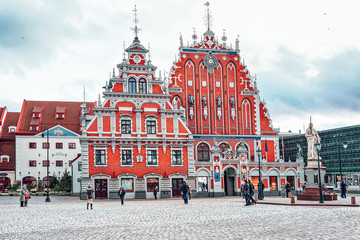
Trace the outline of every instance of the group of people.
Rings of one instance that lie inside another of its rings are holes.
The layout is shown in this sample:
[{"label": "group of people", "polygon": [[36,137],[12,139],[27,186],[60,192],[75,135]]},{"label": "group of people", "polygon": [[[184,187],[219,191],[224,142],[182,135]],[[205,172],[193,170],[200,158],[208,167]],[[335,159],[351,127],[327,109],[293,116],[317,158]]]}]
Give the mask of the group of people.
[{"label": "group of people", "polygon": [[254,198],[253,198],[255,191],[254,192],[254,187],[253,183],[249,180],[245,180],[243,184],[241,185],[241,189],[242,195],[245,200],[245,206],[253,205],[257,203],[256,202]]}]

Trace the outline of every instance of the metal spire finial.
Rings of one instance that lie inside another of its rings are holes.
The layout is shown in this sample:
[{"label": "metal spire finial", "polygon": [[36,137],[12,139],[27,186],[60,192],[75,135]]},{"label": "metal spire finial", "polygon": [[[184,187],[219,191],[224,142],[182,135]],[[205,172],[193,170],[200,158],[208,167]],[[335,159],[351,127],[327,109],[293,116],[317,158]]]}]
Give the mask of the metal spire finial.
[{"label": "metal spire finial", "polygon": [[142,30],[139,28],[138,29],[137,23],[138,25],[137,13],[136,4],[135,7],[133,11],[134,11],[134,22],[135,26],[132,28],[130,29],[134,31],[135,35],[135,39],[139,38],[138,37],[138,32]]},{"label": "metal spire finial", "polygon": [[150,60],[151,58],[150,45],[150,43],[148,43],[149,57],[149,61],[152,61]]},{"label": "metal spire finial", "polygon": [[211,21],[212,20],[211,17],[210,13],[209,8],[210,3],[208,2],[207,2],[203,5],[207,6],[207,12],[206,21],[208,29],[208,31],[210,31],[210,27]]},{"label": "metal spire finial", "polygon": [[126,52],[125,41],[123,41],[123,50],[124,48],[123,53],[123,58],[125,61],[126,57],[125,59],[126,55]]}]

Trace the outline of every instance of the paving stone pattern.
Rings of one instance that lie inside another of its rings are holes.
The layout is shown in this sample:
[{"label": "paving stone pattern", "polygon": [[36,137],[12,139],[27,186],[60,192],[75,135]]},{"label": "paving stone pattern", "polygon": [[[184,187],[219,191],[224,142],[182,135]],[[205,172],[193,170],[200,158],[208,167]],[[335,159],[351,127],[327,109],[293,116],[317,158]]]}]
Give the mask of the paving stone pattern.
[{"label": "paving stone pattern", "polygon": [[86,210],[86,201],[82,201],[75,197],[51,197],[51,203],[45,203],[45,197],[31,197],[27,208],[20,208],[19,197],[1,196],[0,201],[0,239],[157,239],[359,239],[360,231],[360,208],[341,207],[283,206],[267,205],[245,206],[242,197],[236,197],[192,199],[186,206],[181,199],[139,200],[125,200],[125,205],[121,207],[120,200],[95,200],[93,210]]}]

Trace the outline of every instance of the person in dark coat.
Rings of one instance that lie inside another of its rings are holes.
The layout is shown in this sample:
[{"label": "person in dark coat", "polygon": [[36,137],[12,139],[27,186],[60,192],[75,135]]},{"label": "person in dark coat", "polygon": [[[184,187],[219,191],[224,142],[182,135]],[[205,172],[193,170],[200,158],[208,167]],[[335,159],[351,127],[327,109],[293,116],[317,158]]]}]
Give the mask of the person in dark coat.
[{"label": "person in dark coat", "polygon": [[93,195],[94,191],[91,185],[92,184],[89,184],[87,190],[87,196],[86,196],[88,201],[87,204],[87,209],[89,209],[89,203],[92,210],[93,208]]},{"label": "person in dark coat", "polygon": [[153,192],[155,200],[157,200],[157,196],[158,188],[156,185],[153,189]]},{"label": "person in dark coat", "polygon": [[245,198],[245,202],[246,202],[245,206],[251,205],[249,198],[250,190],[250,186],[247,180],[245,180],[244,189],[243,188]]},{"label": "person in dark coat", "polygon": [[289,182],[288,181],[285,187],[286,191],[286,197],[288,198],[289,197],[289,193],[291,190],[291,186]]},{"label": "person in dark coat", "polygon": [[124,205],[124,199],[126,192],[123,186],[121,186],[118,192],[118,196],[119,196],[121,201],[121,205]]},{"label": "person in dark coat", "polygon": [[184,180],[183,183],[181,187],[181,190],[183,194],[184,203],[187,204],[188,204],[188,195],[189,187]]},{"label": "person in dark coat", "polygon": [[254,186],[253,183],[249,180],[248,179],[249,189],[249,202],[251,201],[252,204],[256,204],[256,202],[254,198],[253,199],[254,192],[255,194],[254,190]]},{"label": "person in dark coat", "polygon": [[346,198],[347,186],[348,186],[344,181],[343,179],[340,185],[341,193],[341,198]]}]

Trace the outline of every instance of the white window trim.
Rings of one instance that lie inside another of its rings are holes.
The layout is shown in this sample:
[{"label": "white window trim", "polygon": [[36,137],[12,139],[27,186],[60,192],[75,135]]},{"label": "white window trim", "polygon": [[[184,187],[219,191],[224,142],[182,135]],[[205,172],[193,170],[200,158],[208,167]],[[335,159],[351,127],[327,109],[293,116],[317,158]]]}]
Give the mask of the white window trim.
[{"label": "white window trim", "polygon": [[[158,122],[156,118],[152,117],[148,117],[146,118],[145,116],[145,134],[147,134],[147,137],[152,138],[152,137],[156,137],[157,134],[162,134],[158,132]],[[155,121],[156,123],[156,130],[155,128],[156,132],[154,133],[147,133],[147,121]]]},{"label": "white window trim", "polygon": [[[94,147],[94,167],[107,167],[108,165],[107,152],[107,148],[105,147]],[[105,165],[97,165],[96,162],[96,150],[105,150]]]},{"label": "white window trim", "polygon": [[[123,147],[125,148],[120,147],[120,167],[130,167],[134,166],[134,155],[133,148],[127,147]],[[122,164],[122,151],[124,150],[131,150],[131,164],[127,165],[126,163],[126,165]]]},{"label": "white window trim", "polygon": [[136,185],[136,177],[135,177],[131,175],[128,176],[124,175],[120,175],[122,176],[118,176],[119,184],[120,188],[122,185],[122,179],[132,179],[133,181],[133,191],[131,192],[126,192],[129,193],[134,193],[135,195]]},{"label": "white window trim", "polygon": [[0,162],[3,162],[3,159],[6,158],[9,160],[5,163],[9,163],[10,161],[10,156],[8,155],[3,155],[1,156],[0,157],[1,161]]},{"label": "white window trim", "polygon": [[[120,134],[124,137],[130,137],[133,132],[133,120],[131,115],[127,114],[123,114],[118,117],[120,117],[119,122],[119,130]],[[123,120],[130,120],[130,127],[131,129],[130,133],[122,133],[121,122]]]},{"label": "white window trim", "polygon": [[[159,153],[158,148],[153,148],[149,147],[149,149],[147,146],[146,151],[146,166],[151,167],[158,167],[159,165]],[[155,150],[156,152],[156,164],[148,164],[148,150]]]},{"label": "white window trim", "polygon": [[[171,166],[184,166],[184,161],[183,152],[183,148],[175,147],[171,147]],[[181,164],[173,164],[173,160],[172,162],[174,156],[173,155],[173,151],[175,150],[180,150],[181,152]]]},{"label": "white window trim", "polygon": [[[8,132],[11,133],[15,133],[16,131],[16,126],[9,126],[8,128]],[[12,130],[13,130],[13,131],[12,132]]]}]

